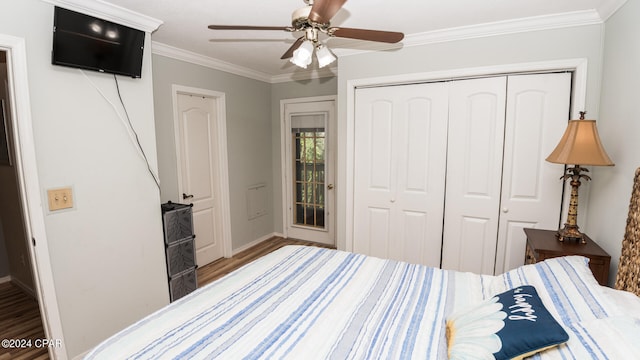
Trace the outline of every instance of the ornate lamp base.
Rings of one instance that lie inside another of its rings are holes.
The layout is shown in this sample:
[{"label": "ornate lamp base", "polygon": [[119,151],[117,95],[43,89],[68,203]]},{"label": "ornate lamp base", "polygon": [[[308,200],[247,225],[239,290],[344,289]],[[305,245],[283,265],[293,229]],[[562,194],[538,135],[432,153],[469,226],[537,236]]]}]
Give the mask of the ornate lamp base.
[{"label": "ornate lamp base", "polygon": [[584,244],[586,243],[584,236],[578,229],[577,220],[578,198],[578,189],[581,184],[580,179],[590,180],[590,177],[580,172],[588,172],[588,169],[580,167],[580,165],[575,165],[575,166],[567,168],[565,175],[560,179],[570,179],[571,191],[567,221],[564,227],[558,231],[558,240],[562,242],[566,239],[577,240]]},{"label": "ornate lamp base", "polygon": [[573,240],[578,241],[586,245],[586,241],[583,234],[578,230],[578,225],[572,225],[565,223],[565,227],[559,230],[556,235],[559,241],[563,242],[564,240],[568,240],[572,241]]}]

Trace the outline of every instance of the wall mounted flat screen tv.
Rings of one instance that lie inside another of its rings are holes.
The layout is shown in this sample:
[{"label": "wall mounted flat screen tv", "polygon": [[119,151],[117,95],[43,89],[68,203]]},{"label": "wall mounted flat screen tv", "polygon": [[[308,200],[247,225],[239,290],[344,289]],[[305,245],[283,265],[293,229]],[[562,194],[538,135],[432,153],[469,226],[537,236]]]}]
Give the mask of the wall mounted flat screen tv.
[{"label": "wall mounted flat screen tv", "polygon": [[125,26],[55,6],[54,18],[52,64],[116,74],[140,78],[141,74],[144,45],[145,32]]}]

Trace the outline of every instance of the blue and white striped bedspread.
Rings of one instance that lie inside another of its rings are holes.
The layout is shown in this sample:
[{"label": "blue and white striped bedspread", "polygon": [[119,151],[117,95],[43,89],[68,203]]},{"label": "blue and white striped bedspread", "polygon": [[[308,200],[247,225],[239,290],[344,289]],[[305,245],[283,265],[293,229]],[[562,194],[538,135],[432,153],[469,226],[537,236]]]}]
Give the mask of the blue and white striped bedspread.
[{"label": "blue and white striped bedspread", "polygon": [[445,319],[450,313],[521,284],[535,285],[545,304],[570,335],[568,344],[536,356],[545,359],[616,359],[618,354],[606,354],[611,344],[602,344],[599,337],[590,335],[588,329],[596,321],[620,314],[602,291],[589,271],[584,258],[577,257],[561,258],[523,267],[499,276],[486,276],[444,270],[332,250],[301,246],[288,246],[264,257],[225,277],[173,303],[106,340],[87,355],[86,359],[245,359],[267,358],[318,359],[446,359]]}]

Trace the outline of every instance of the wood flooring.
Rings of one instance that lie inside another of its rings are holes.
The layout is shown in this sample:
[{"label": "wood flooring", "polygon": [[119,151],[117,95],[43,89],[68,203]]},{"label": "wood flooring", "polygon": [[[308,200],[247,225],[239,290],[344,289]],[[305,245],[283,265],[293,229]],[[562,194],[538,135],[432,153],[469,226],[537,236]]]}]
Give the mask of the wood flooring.
[{"label": "wood flooring", "polygon": [[[0,284],[0,340],[5,339],[44,339],[45,337],[37,301],[24,293],[21,289],[9,282]],[[239,253],[231,258],[223,258],[197,269],[198,286],[203,286],[245,265],[258,258],[287,245],[301,245],[316,246],[328,248],[336,248],[331,246],[299,240],[274,237]],[[33,346],[22,349],[7,349],[0,347],[0,360],[18,359],[41,360],[50,359],[46,348],[38,348]]]},{"label": "wood flooring", "polygon": [[[9,282],[0,284],[0,340],[9,339],[23,339],[27,344],[29,338],[34,345],[36,339],[45,339],[39,307],[36,300],[23,292],[23,290]],[[21,348],[13,348],[7,349],[0,345],[0,360],[17,359],[42,360],[49,359],[48,350],[46,347],[38,347],[34,346]]]},{"label": "wood flooring", "polygon": [[201,287],[269,253],[287,245],[300,245],[315,246],[327,248],[335,248],[334,246],[293,239],[286,239],[279,237],[274,237],[258,244],[237,254],[230,258],[222,258],[197,269],[198,286]]}]

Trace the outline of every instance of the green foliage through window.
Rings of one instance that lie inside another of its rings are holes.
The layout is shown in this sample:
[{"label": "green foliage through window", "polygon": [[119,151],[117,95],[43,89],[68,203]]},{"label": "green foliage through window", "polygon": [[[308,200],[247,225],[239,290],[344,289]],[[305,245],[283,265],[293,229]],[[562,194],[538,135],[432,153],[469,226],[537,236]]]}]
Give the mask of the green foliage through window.
[{"label": "green foliage through window", "polygon": [[292,133],[294,150],[294,179],[295,183],[294,192],[294,218],[296,224],[301,225],[324,228],[325,178],[325,130],[321,128],[307,129],[292,129]]}]

